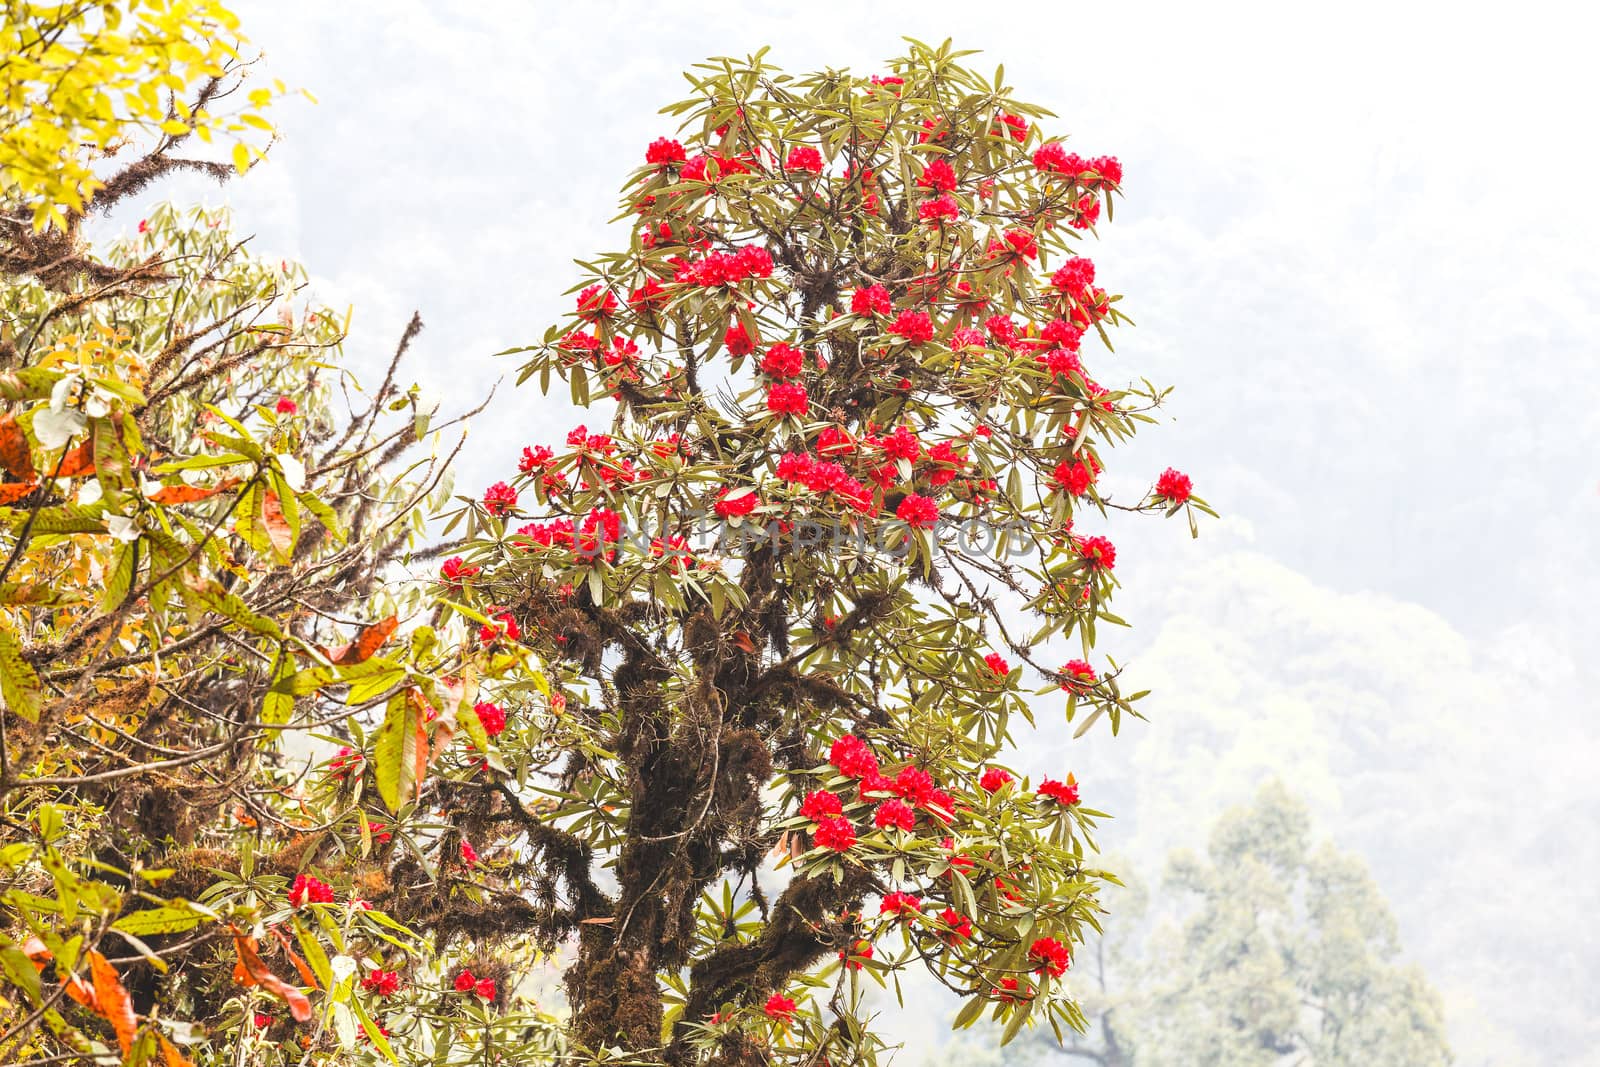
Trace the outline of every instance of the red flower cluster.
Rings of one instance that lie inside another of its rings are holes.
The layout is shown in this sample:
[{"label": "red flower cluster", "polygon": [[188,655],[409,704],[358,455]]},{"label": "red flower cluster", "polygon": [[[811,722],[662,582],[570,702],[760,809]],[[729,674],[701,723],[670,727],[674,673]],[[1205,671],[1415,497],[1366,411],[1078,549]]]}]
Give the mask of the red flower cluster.
[{"label": "red flower cluster", "polygon": [[310,903],[332,903],[334,896],[330,886],[313,876],[302,873],[295,878],[287,897],[292,907],[298,909]]},{"label": "red flower cluster", "polygon": [[937,504],[932,498],[914,493],[910,493],[902,500],[896,510],[896,517],[907,523],[911,527],[923,529],[931,528],[937,523],[939,515]]},{"label": "red flower cluster", "polygon": [[815,846],[841,852],[847,851],[856,844],[857,836],[853,825],[844,817],[834,817],[821,819],[813,832]]},{"label": "red flower cluster", "polygon": [[1093,666],[1080,659],[1074,659],[1065,664],[1059,672],[1062,676],[1061,688],[1070,692],[1079,693],[1086,692],[1095,683],[1097,676]]},{"label": "red flower cluster", "polygon": [[947,193],[935,198],[924,201],[918,207],[919,218],[935,226],[942,225],[946,222],[955,220],[959,215],[959,207],[953,196]]},{"label": "red flower cluster", "polygon": [[485,490],[483,497],[483,504],[486,510],[492,515],[500,515],[510,509],[515,509],[517,502],[517,492],[513,487],[503,481],[495,483]]},{"label": "red flower cluster", "polygon": [[280,396],[276,402],[275,407],[275,412],[280,415],[293,415],[298,413],[298,403],[291,398],[286,396]]},{"label": "red flower cluster", "polygon": [[920,898],[912,894],[895,891],[887,894],[882,898],[879,915],[888,915],[907,920],[920,917],[922,904]]},{"label": "red flower cluster", "polygon": [[686,159],[685,148],[677,141],[662,137],[650,143],[646,151],[646,164],[663,167],[684,163]]},{"label": "red flower cluster", "polygon": [[821,174],[824,168],[823,160],[819,151],[815,148],[807,146],[796,146],[790,152],[785,163],[785,169],[792,171],[805,171],[814,174]]},{"label": "red flower cluster", "polygon": [[1061,977],[1071,965],[1070,952],[1067,946],[1051,937],[1042,937],[1035,940],[1030,947],[1028,957],[1030,962],[1036,965],[1035,969],[1041,973],[1047,972],[1053,977]]},{"label": "red flower cluster", "polygon": [[990,767],[982,774],[979,780],[979,786],[987,792],[994,793],[1013,781],[1012,776],[1002,768]]},{"label": "red flower cluster", "polygon": [[797,1006],[795,1001],[778,993],[773,993],[764,1004],[763,1011],[769,1017],[783,1023],[789,1022],[797,1012]]},{"label": "red flower cluster", "polygon": [[997,116],[995,132],[998,136],[1003,131],[1015,141],[1021,143],[1025,141],[1029,129],[1029,125],[1026,120],[1016,115],[1002,112]]},{"label": "red flower cluster", "polygon": [[773,386],[769,391],[766,403],[768,410],[776,414],[804,415],[808,409],[807,391],[804,385],[793,383],[781,383]]},{"label": "red flower cluster", "polygon": [[1063,806],[1071,806],[1079,803],[1080,799],[1078,786],[1070,774],[1065,782],[1047,778],[1042,781],[1036,790],[1037,796],[1052,799]]},{"label": "red flower cluster", "polygon": [[1092,570],[1112,570],[1115,564],[1116,552],[1114,545],[1104,536],[1093,536],[1078,540],[1077,545],[1078,551]]},{"label": "red flower cluster", "polygon": [[756,492],[749,489],[740,490],[736,492],[730,487],[725,487],[720,491],[713,510],[721,517],[726,518],[751,514],[760,501]]},{"label": "red flower cluster", "polygon": [[614,294],[598,285],[594,285],[582,290],[577,297],[577,312],[580,318],[593,322],[614,315],[618,308],[618,301]]},{"label": "red flower cluster", "polygon": [[897,828],[909,832],[915,829],[915,811],[903,801],[891,799],[880,804],[874,815],[874,826],[879,829]]},{"label": "red flower cluster", "polygon": [[889,332],[903,338],[910,343],[919,344],[931,340],[934,335],[934,328],[931,318],[927,313],[908,309],[900,313],[889,327]]},{"label": "red flower cluster", "polygon": [[706,288],[737,284],[751,278],[770,278],[773,271],[773,262],[766,248],[756,245],[742,247],[735,253],[711,252],[697,261],[683,263],[674,274],[675,282]]},{"label": "red flower cluster", "polygon": [[363,754],[347,746],[341,746],[334,758],[329,761],[329,770],[335,778],[344,779],[363,762]]},{"label": "red flower cluster", "polygon": [[842,799],[836,794],[827,790],[817,790],[808,793],[801,806],[800,813],[814,822],[819,822],[827,818],[840,816],[843,812]]},{"label": "red flower cluster", "polygon": [[937,157],[930,161],[916,181],[918,187],[939,192],[951,192],[957,187],[957,177],[949,164],[943,157]]},{"label": "red flower cluster", "polygon": [[863,965],[863,961],[873,959],[873,947],[871,943],[863,939],[856,939],[848,950],[841,950],[838,955],[840,960],[845,961],[848,968],[852,970],[860,970]]},{"label": "red flower cluster", "polygon": [[851,312],[858,315],[870,314],[887,316],[892,309],[891,297],[886,288],[878,283],[853,292],[851,303]]},{"label": "red flower cluster", "polygon": [[1050,280],[1052,287],[1070,295],[1079,296],[1086,294],[1095,281],[1095,267],[1092,260],[1082,257],[1071,257],[1053,273]]},{"label": "red flower cluster", "polygon": [[947,928],[940,936],[948,943],[956,944],[970,940],[973,935],[973,927],[971,918],[958,912],[952,908],[946,906],[937,917],[940,923]]},{"label": "red flower cluster", "polygon": [[400,987],[400,975],[396,972],[374,968],[367,977],[362,978],[360,983],[363,988],[381,997],[387,997],[393,995]]},{"label": "red flower cluster", "polygon": [[467,840],[461,840],[459,852],[462,863],[469,867],[475,866],[479,861],[479,856],[474,847]]},{"label": "red flower cluster", "polygon": [[459,585],[467,578],[477,574],[481,568],[466,565],[461,557],[452,557],[442,564],[440,570],[441,578],[446,582],[453,585]]},{"label": "red flower cluster", "polygon": [[1084,185],[1105,184],[1120,185],[1123,175],[1121,164],[1115,157],[1103,156],[1086,159],[1075,153],[1069,153],[1061,143],[1052,141],[1042,145],[1033,155],[1033,164],[1039,171],[1074,176]]},{"label": "red flower cluster", "polygon": [[738,357],[748,356],[755,351],[755,345],[742,323],[736,323],[726,331],[724,338],[724,344],[731,356]]},{"label": "red flower cluster", "polygon": [[505,728],[507,720],[505,712],[502,706],[491,702],[477,702],[474,707],[474,711],[486,734],[490,736],[498,736]]},{"label": "red flower cluster", "polygon": [[996,676],[1004,677],[1009,674],[1010,666],[1003,656],[998,653],[990,653],[984,657],[984,662]]},{"label": "red flower cluster", "polygon": [[1188,500],[1192,492],[1192,481],[1188,476],[1172,468],[1167,468],[1158,479],[1155,491],[1157,496],[1175,504],[1180,504]]},{"label": "red flower cluster", "polygon": [[521,473],[530,474],[535,473],[543,469],[553,457],[553,452],[549,447],[543,446],[524,447],[519,463],[518,468]]},{"label": "red flower cluster", "polygon": [[770,376],[781,379],[794,378],[802,372],[804,364],[804,352],[782,342],[777,342],[770,347],[760,363],[760,369]]},{"label": "red flower cluster", "polygon": [[469,970],[463,969],[455,979],[454,984],[456,991],[463,993],[472,993],[487,1001],[491,1001],[495,999],[497,992],[496,983],[490,978],[477,978]]}]

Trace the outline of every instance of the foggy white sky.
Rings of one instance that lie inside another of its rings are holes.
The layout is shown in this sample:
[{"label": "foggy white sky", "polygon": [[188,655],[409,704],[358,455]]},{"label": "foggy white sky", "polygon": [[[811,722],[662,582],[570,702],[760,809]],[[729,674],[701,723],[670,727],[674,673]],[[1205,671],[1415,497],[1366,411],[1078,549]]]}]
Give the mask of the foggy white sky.
[{"label": "foggy white sky", "polygon": [[[1118,646],[1153,688],[1150,724],[1074,746],[1058,724],[1041,746],[1055,771],[1067,760],[1122,817],[1105,834],[1117,850],[1152,856],[1198,836],[1216,813],[1277,772],[1315,803],[1323,831],[1367,857],[1400,917],[1403,940],[1447,996],[1457,1054],[1463,1064],[1600,1063],[1600,945],[1580,904],[1599,873],[1596,706],[1600,408],[1600,281],[1590,36],[1566,6],[1098,4],[610,3],[240,0],[236,6],[275,76],[315,92],[320,104],[287,103],[276,117],[285,136],[267,166],[226,190],[169,186],[161,193],[229,202],[262,251],[304,259],[327,301],[356,304],[357,352],[386,351],[415,307],[427,322],[415,372],[448,402],[466,405],[512,365],[488,354],[535,338],[570,306],[571,260],[612,244],[615,191],[650,139],[672,130],[655,110],[687,93],[678,71],[706,57],[774,45],[773,61],[796,72],[831,65],[874,71],[906,35],[981,49],[1025,98],[1052,108],[1080,151],[1121,156],[1127,196],[1091,254],[1136,321],[1098,376],[1143,375],[1177,387],[1169,422],[1113,458],[1110,476],[1140,487],[1165,465],[1180,465],[1227,518],[1192,545],[1179,526],[1136,522],[1113,529],[1134,633]],[[506,474],[523,444],[555,440],[579,420],[562,402],[504,388],[470,442],[460,484],[470,492]]]}]

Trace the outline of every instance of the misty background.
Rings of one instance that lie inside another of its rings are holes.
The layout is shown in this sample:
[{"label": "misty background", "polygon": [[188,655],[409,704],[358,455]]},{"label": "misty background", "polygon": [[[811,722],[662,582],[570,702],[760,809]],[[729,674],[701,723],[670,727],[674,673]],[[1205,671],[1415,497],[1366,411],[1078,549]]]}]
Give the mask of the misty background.
[{"label": "misty background", "polygon": [[[1058,113],[1045,127],[1085,154],[1117,154],[1128,173],[1114,222],[1083,249],[1136,323],[1095,366],[1103,382],[1145,376],[1176,389],[1164,423],[1110,454],[1102,489],[1136,497],[1166,465],[1181,467],[1223,516],[1193,542],[1179,520],[1110,523],[1124,586],[1115,609],[1134,626],[1101,642],[1144,688],[1149,721],[1072,741],[1054,698],[1039,699],[1040,734],[1016,762],[1037,774],[1076,772],[1087,804],[1115,813],[1100,840],[1154,879],[1169,848],[1202,848],[1215,817],[1276,776],[1312,806],[1315,832],[1364,858],[1398,918],[1402,944],[1443,995],[1457,1062],[1468,1065],[1600,1064],[1600,940],[1590,919],[1600,867],[1600,738],[1596,728],[1600,403],[1597,153],[1586,119],[1595,94],[1586,40],[1564,7],[1202,5],[613,3],[242,0],[235,5],[270,74],[317,95],[273,108],[282,137],[266,165],[227,187],[168,182],[153,197],[231,205],[258,253],[304,260],[321,301],[355,308],[351,351],[365,368],[386,359],[414,307],[427,322],[410,369],[450,410],[469,406],[504,376],[494,403],[474,424],[456,478],[466,494],[510,474],[524,444],[556,443],[585,416],[508,380],[516,364],[490,354],[535,339],[571,308],[572,260],[625,240],[613,218],[617,188],[652,139],[675,129],[656,109],[690,94],[679,72],[710,55],[744,55],[770,43],[772,61],[794,73],[829,66],[874,73],[907,36],[982,50],[978,68],[1002,63],[1019,96]],[[915,1009],[890,1027],[916,1053],[943,1034]],[[131,232],[150,198],[102,224],[109,233]]]}]

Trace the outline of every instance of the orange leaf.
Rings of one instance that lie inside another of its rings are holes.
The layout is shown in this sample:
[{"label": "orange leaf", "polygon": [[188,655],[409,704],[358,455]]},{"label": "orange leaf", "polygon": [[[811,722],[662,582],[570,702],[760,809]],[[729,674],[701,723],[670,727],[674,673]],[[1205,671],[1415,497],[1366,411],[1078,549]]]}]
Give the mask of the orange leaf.
[{"label": "orange leaf", "polygon": [[98,951],[91,949],[86,952],[94,985],[94,1010],[105,1018],[112,1025],[125,1059],[131,1050],[139,1027],[131,999],[116,970]]},{"label": "orange leaf", "polygon": [[21,481],[33,481],[38,477],[32,463],[30,451],[26,436],[13,415],[0,415],[0,469],[7,471],[15,478]]},{"label": "orange leaf", "polygon": [[58,477],[79,477],[95,473],[94,447],[92,439],[87,439],[63,456],[58,473]]},{"label": "orange leaf", "polygon": [[195,1067],[194,1063],[185,1056],[164,1034],[158,1032],[157,1037],[160,1045],[165,1067]]},{"label": "orange leaf", "polygon": [[[93,987],[76,976],[68,973],[63,980],[64,990],[70,998],[87,1007],[95,1009],[95,997]],[[36,935],[25,940],[21,950],[38,970],[42,970],[47,962],[53,960],[53,954]]]},{"label": "orange leaf", "polygon": [[274,551],[280,560],[288,559],[292,551],[295,539],[294,534],[284,516],[280,499],[276,493],[269,490],[262,494],[262,523],[267,533]]},{"label": "orange leaf", "polygon": [[377,652],[388,640],[398,626],[397,616],[391,615],[362,629],[353,643],[343,646],[329,657],[335,664],[348,665],[364,662]]},{"label": "orange leaf", "polygon": [[259,985],[267,992],[277,997],[287,1005],[292,1016],[297,1022],[306,1023],[311,1019],[312,1011],[308,998],[299,990],[280,979],[268,968],[257,952],[253,939],[237,936],[234,940],[239,962],[235,969],[236,977],[242,970],[248,977],[247,985]]},{"label": "orange leaf", "polygon": [[9,505],[29,495],[37,486],[38,482],[27,482],[11,483],[0,483],[0,506]]},{"label": "orange leaf", "polygon": [[211,487],[194,486],[183,484],[164,486],[148,498],[152,501],[164,505],[173,505],[191,503],[206,499],[220,492],[231,488],[239,483],[239,478],[228,478]]},{"label": "orange leaf", "polygon": [[743,631],[738,631],[732,635],[733,643],[741,650],[747,653],[755,653],[757,650],[755,645],[749,634]]},{"label": "orange leaf", "polygon": [[284,951],[295,967],[301,978],[303,984],[313,989],[319,988],[316,978],[307,964],[293,949],[286,935],[276,927],[271,927],[272,931],[280,943]]}]

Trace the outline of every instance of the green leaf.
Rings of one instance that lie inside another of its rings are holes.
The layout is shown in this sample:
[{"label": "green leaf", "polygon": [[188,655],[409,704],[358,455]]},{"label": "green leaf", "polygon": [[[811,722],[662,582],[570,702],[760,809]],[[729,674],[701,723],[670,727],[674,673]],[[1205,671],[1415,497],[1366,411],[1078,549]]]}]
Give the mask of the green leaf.
[{"label": "green leaf", "polygon": [[8,709],[35,724],[39,721],[43,703],[43,690],[41,681],[36,671],[23,657],[20,643],[6,620],[0,616],[0,696]]},{"label": "green leaf", "polygon": [[292,692],[285,692],[280,687],[292,682],[295,675],[292,658],[286,645],[280,646],[272,669],[272,682],[263,700],[261,718],[264,723],[275,725],[287,724],[293,716],[295,697]]},{"label": "green leaf", "polygon": [[402,806],[413,798],[420,785],[418,769],[419,759],[425,755],[426,743],[421,720],[421,700],[415,689],[408,689],[396,693],[389,700],[385,719],[379,730],[374,747],[374,775],[381,798],[391,813],[398,813]]},{"label": "green leaf", "polygon": [[141,937],[182,932],[193,928],[206,920],[208,916],[181,905],[175,905],[127,913],[112,924],[117,931],[136,937]]}]

